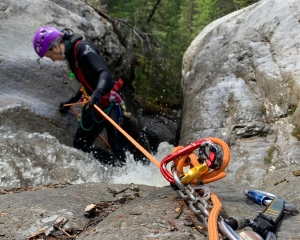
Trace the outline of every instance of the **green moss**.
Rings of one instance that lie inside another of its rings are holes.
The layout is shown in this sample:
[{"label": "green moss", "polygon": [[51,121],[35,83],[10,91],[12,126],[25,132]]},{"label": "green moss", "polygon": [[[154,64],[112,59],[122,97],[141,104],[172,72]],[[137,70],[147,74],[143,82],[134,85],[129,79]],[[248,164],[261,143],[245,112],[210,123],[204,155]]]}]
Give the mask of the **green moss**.
[{"label": "green moss", "polygon": [[298,126],[294,128],[291,134],[293,136],[298,139],[299,142],[300,138],[300,126],[299,128]]},{"label": "green moss", "polygon": [[275,145],[274,147],[273,145],[268,151],[268,153],[266,157],[264,158],[264,162],[267,164],[271,164],[272,163],[273,155],[273,154],[276,149]]},{"label": "green moss", "polygon": [[295,112],[297,108],[297,105],[290,105],[288,109],[288,115],[293,115]]},{"label": "green moss", "polygon": [[291,107],[291,114],[292,114],[296,111],[297,107],[298,106],[294,105]]}]

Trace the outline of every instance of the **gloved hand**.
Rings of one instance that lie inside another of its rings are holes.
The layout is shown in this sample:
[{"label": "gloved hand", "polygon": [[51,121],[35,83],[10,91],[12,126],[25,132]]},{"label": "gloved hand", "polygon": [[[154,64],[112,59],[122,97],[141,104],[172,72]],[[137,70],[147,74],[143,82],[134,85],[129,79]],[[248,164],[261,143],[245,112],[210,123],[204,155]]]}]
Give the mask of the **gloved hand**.
[{"label": "gloved hand", "polygon": [[81,90],[79,89],[76,94],[66,101],[60,103],[59,107],[59,111],[62,113],[66,113],[70,108],[70,106],[62,106],[65,104],[75,103],[81,98],[82,94]]},{"label": "gloved hand", "polygon": [[103,90],[98,88],[96,89],[95,90],[91,96],[91,98],[89,103],[89,107],[92,108],[93,108],[94,104],[99,105],[101,104],[101,99],[103,94]]},{"label": "gloved hand", "polygon": [[62,113],[66,113],[70,108],[70,106],[64,106],[62,105],[67,104],[71,103],[68,101],[64,101],[66,102],[61,102],[59,106],[59,111]]}]

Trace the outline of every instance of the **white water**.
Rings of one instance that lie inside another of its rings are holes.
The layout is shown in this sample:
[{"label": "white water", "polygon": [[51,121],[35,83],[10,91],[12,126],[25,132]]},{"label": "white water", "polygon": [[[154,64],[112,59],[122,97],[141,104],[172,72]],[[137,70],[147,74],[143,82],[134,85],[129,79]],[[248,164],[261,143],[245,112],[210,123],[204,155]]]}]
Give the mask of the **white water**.
[{"label": "white water", "polygon": [[[21,130],[17,132],[12,132],[9,128],[1,126],[0,131],[0,187],[11,187],[32,186],[56,182],[68,182],[72,184],[77,184],[89,182],[107,182],[124,184],[129,183],[141,184],[153,186],[164,186],[169,184],[162,175],[158,167],[151,163],[147,166],[143,165],[140,161],[135,161],[132,154],[127,151],[127,163],[126,167],[120,168],[116,168],[104,165],[100,163],[87,154],[79,150],[63,145],[53,136],[48,133],[29,133]],[[174,147],[166,143],[159,144],[158,152],[154,156],[159,162],[166,156],[171,153]]]},{"label": "white water", "polygon": [[[113,183],[132,183],[148,185],[153,186],[164,186],[169,184],[167,180],[163,176],[160,171],[159,168],[152,163],[148,167],[139,162],[134,161],[133,157],[131,154],[127,159],[128,164],[127,165],[127,170],[123,172],[122,170],[119,175],[117,174],[113,176]],[[160,161],[166,156],[172,153],[174,146],[164,142],[159,145],[157,153],[153,156],[159,161]]]}]

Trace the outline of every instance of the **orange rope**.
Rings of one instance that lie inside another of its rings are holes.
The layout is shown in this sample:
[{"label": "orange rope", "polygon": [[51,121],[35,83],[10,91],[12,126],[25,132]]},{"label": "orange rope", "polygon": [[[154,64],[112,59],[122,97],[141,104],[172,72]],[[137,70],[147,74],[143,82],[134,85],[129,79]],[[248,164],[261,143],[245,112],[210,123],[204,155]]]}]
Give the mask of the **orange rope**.
[{"label": "orange rope", "polygon": [[148,159],[158,167],[160,167],[160,162],[156,159],[146,150],[138,143],[128,134],[115,122],[105,113],[96,105],[94,104],[95,109],[107,120],[123,134],[127,139],[131,141],[131,143],[135,145]]},{"label": "orange rope", "polygon": [[[208,172],[203,174],[198,178],[205,183],[207,183],[215,181],[225,177],[226,173],[223,171],[227,166],[229,162],[230,158],[230,151],[228,146],[225,142],[220,139],[216,138],[207,138],[215,143],[220,145],[222,148],[224,153],[223,158],[222,166],[218,169],[214,171]],[[213,209],[210,213],[208,220],[208,231],[210,240],[219,240],[218,233],[217,222],[218,216],[222,208],[222,205],[217,196],[213,193],[211,193],[211,199],[214,205]],[[96,105],[94,105],[95,109],[107,120],[114,126],[129,140],[151,161],[158,167],[160,167],[160,162],[157,160],[138,143],[129,135],[116,123]],[[178,172],[183,175],[183,167],[188,166],[193,167],[200,165],[194,153],[190,153],[183,156],[178,159],[173,160],[176,166],[177,164]],[[178,151],[184,147],[179,146],[174,149],[173,152]],[[197,183],[197,179],[192,182],[196,181]]]},{"label": "orange rope", "polygon": [[213,193],[211,193],[211,199],[214,205],[214,206],[211,212],[210,213],[208,220],[208,226],[209,240],[218,240],[219,238],[218,233],[217,222],[218,216],[222,208],[222,205],[217,196]]},{"label": "orange rope", "polygon": [[[227,174],[223,170],[228,166],[230,158],[230,151],[228,146],[223,140],[216,138],[206,138],[209,140],[221,146],[224,154],[222,164],[220,168],[203,174],[198,178],[198,180],[201,180],[205,184],[224,178]],[[195,167],[200,165],[194,153],[190,153],[183,156],[178,159],[174,160],[174,164],[177,166],[177,170],[180,175],[184,174],[183,168],[189,166],[191,167],[189,168]],[[173,152],[179,151],[179,150],[184,148],[183,146],[179,146],[175,148],[174,148]],[[191,182],[195,184],[197,184],[197,179]]]},{"label": "orange rope", "polygon": [[72,103],[68,104],[64,104],[63,106],[71,106],[83,104],[90,102],[88,101],[83,101],[81,102]]}]

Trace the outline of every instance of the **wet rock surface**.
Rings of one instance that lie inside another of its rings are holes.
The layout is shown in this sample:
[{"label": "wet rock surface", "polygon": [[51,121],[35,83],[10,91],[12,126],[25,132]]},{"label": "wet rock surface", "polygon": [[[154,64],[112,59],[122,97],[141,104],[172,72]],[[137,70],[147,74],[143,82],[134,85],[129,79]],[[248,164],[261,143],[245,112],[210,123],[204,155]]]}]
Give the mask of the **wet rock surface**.
[{"label": "wet rock surface", "polygon": [[[0,239],[9,239],[24,240],[31,236],[31,239],[38,239],[38,232],[42,230],[41,236],[49,236],[60,229],[60,236],[51,239],[63,239],[67,237],[85,240],[100,239],[207,239],[207,231],[195,217],[193,213],[184,203],[180,195],[169,186],[159,188],[150,186],[130,184],[126,185],[119,184],[88,183],[76,185],[69,185],[65,184],[46,187],[40,190],[36,189],[29,191],[8,194],[8,190],[1,190],[0,203]],[[232,185],[224,180],[206,185],[217,195],[222,204],[226,216],[237,216],[246,217],[253,220],[265,207],[254,203],[245,197],[243,188]],[[300,239],[298,228],[300,221],[300,214],[294,215],[286,212],[275,233],[278,239]],[[297,183],[298,179],[292,176],[286,181],[274,185],[273,178],[269,180],[271,186],[267,190],[284,198],[296,205],[300,206],[299,189],[292,192],[284,191]],[[93,215],[87,216],[85,210],[89,204],[95,204],[96,210]],[[288,174],[288,168],[282,174]]]},{"label": "wet rock surface", "polygon": [[[39,190],[8,194],[1,195],[0,208],[1,209],[0,216],[1,216],[0,233],[1,239],[25,239],[30,236],[39,232],[39,230],[45,228],[46,231],[51,231],[53,225],[58,222],[63,218],[69,222],[63,228],[74,228],[83,230],[90,220],[84,216],[84,212],[87,205],[94,203],[105,202],[110,203],[114,202],[115,208],[120,207],[128,201],[137,197],[134,196],[135,191],[130,190],[130,186],[122,185],[115,185],[96,183],[86,183],[88,184],[73,185],[54,188],[46,188]],[[118,194],[113,195],[112,190],[118,191],[128,188],[128,197],[126,201],[120,201]],[[142,196],[155,190],[155,187],[143,186],[139,186],[139,195]]]},{"label": "wet rock surface", "polygon": [[180,143],[184,145],[204,137],[218,137],[226,141],[232,152],[230,165],[227,170],[233,173],[232,183],[257,186],[265,183],[265,177],[271,170],[263,161],[270,159],[273,168],[280,168],[281,164],[299,166],[299,142],[293,133],[294,129],[298,130],[299,122],[299,78],[300,72],[298,42],[300,30],[299,18],[300,14],[300,2],[296,0],[277,1],[271,0],[262,0],[250,6],[225,16],[213,22],[204,28],[189,46],[183,57],[182,79],[183,95],[182,121]]}]

